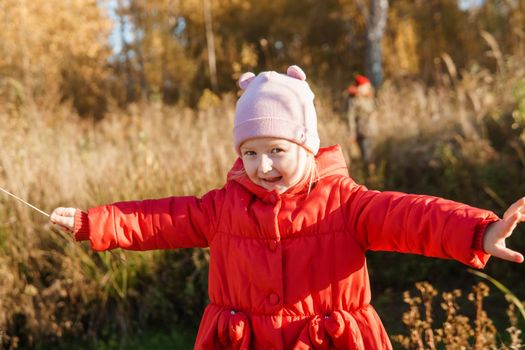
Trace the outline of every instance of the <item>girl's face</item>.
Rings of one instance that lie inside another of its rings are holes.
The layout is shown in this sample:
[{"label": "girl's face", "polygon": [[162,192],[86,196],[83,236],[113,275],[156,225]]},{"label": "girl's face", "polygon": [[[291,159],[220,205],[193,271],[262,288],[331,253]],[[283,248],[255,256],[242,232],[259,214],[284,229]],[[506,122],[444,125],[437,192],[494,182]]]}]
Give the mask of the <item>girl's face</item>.
[{"label": "girl's face", "polygon": [[241,156],[245,170],[251,181],[260,186],[270,191],[275,189],[278,193],[282,193],[299,182],[305,175],[309,162],[308,152],[301,146],[293,142],[284,139],[264,137],[252,139],[245,142],[240,146]]}]

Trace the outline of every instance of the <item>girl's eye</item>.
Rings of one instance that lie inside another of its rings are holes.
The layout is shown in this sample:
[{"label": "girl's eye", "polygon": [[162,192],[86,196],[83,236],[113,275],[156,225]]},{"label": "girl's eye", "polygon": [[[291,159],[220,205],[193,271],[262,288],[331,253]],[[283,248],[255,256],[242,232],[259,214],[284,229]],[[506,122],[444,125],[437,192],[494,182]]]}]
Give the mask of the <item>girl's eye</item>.
[{"label": "girl's eye", "polygon": [[279,153],[284,151],[283,149],[276,147],[277,148],[273,148],[271,152],[274,153]]},{"label": "girl's eye", "polygon": [[245,151],[244,154],[246,156],[251,156],[255,155],[255,152],[253,151]]}]

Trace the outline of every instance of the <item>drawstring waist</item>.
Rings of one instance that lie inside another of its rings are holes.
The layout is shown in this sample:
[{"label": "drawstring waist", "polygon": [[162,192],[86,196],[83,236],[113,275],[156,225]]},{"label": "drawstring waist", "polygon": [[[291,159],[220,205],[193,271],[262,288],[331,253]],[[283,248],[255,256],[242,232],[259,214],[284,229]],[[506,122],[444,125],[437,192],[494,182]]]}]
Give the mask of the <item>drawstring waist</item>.
[{"label": "drawstring waist", "polygon": [[364,350],[365,348],[362,335],[358,323],[354,315],[362,311],[366,311],[368,305],[356,310],[351,311],[341,310],[336,310],[326,314],[318,315],[289,316],[283,315],[274,315],[252,314],[237,310],[227,307],[211,304],[207,307],[218,309],[214,334],[211,338],[217,339],[224,349],[232,349],[247,350],[251,348],[251,343],[253,338],[251,318],[272,317],[293,318],[296,322],[298,319],[306,321],[292,349],[302,349],[307,348],[319,350],[329,349],[334,348]]},{"label": "drawstring waist", "polygon": [[284,312],[276,313],[261,313],[249,311],[241,308],[237,308],[233,306],[226,305],[222,305],[212,302],[210,302],[206,307],[212,307],[221,309],[228,310],[233,314],[241,312],[249,316],[253,316],[262,317],[266,316],[269,317],[273,317],[278,316],[284,318],[292,318],[296,320],[304,319],[308,319],[316,316],[320,316],[327,317],[331,314],[335,312],[340,312],[357,313],[367,311],[371,306],[370,304],[366,304],[358,308],[350,309],[340,309],[323,312],[307,314],[293,313],[287,313],[285,309]]}]

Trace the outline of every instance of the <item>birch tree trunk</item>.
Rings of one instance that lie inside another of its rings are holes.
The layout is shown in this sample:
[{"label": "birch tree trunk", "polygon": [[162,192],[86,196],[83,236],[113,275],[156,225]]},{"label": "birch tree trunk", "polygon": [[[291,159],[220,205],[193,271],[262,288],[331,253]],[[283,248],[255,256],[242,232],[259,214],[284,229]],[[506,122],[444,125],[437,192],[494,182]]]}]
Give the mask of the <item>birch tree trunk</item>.
[{"label": "birch tree trunk", "polygon": [[205,22],[206,34],[206,39],[208,55],[208,59],[210,78],[212,89],[214,92],[218,92],[218,82],[216,68],[216,61],[214,41],[213,32],[211,10],[209,0],[203,0],[203,9]]},{"label": "birch tree trunk", "polygon": [[389,4],[388,0],[371,0],[370,6],[370,10],[366,19],[367,27],[365,67],[365,73],[370,79],[373,85],[377,89],[382,85],[383,81],[382,56],[381,41],[386,27]]}]

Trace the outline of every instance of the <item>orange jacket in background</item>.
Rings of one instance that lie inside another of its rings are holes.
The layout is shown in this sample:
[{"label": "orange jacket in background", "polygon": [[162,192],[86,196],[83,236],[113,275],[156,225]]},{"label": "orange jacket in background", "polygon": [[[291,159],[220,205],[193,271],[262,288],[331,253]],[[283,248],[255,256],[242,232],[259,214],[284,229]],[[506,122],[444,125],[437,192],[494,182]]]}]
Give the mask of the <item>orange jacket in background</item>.
[{"label": "orange jacket in background", "polygon": [[397,251],[453,259],[477,268],[483,267],[489,257],[481,251],[481,239],[487,224],[498,219],[493,213],[448,200],[427,196],[369,190],[350,179],[339,145],[321,149],[316,157],[320,178],[309,192],[307,184],[303,183],[280,195],[257,186],[245,176],[234,176],[242,167],[241,159],[237,160],[223,188],[209,192],[202,197],[173,197],[163,199],[117,203],[90,209],[87,215],[77,210],[76,236],[78,240],[89,239],[93,249],[97,251],[118,248],[137,250],[210,247],[209,280],[209,304],[204,312],[195,345],[197,349],[392,349],[391,345],[382,323],[370,303],[370,284],[364,255],[369,250]]}]

